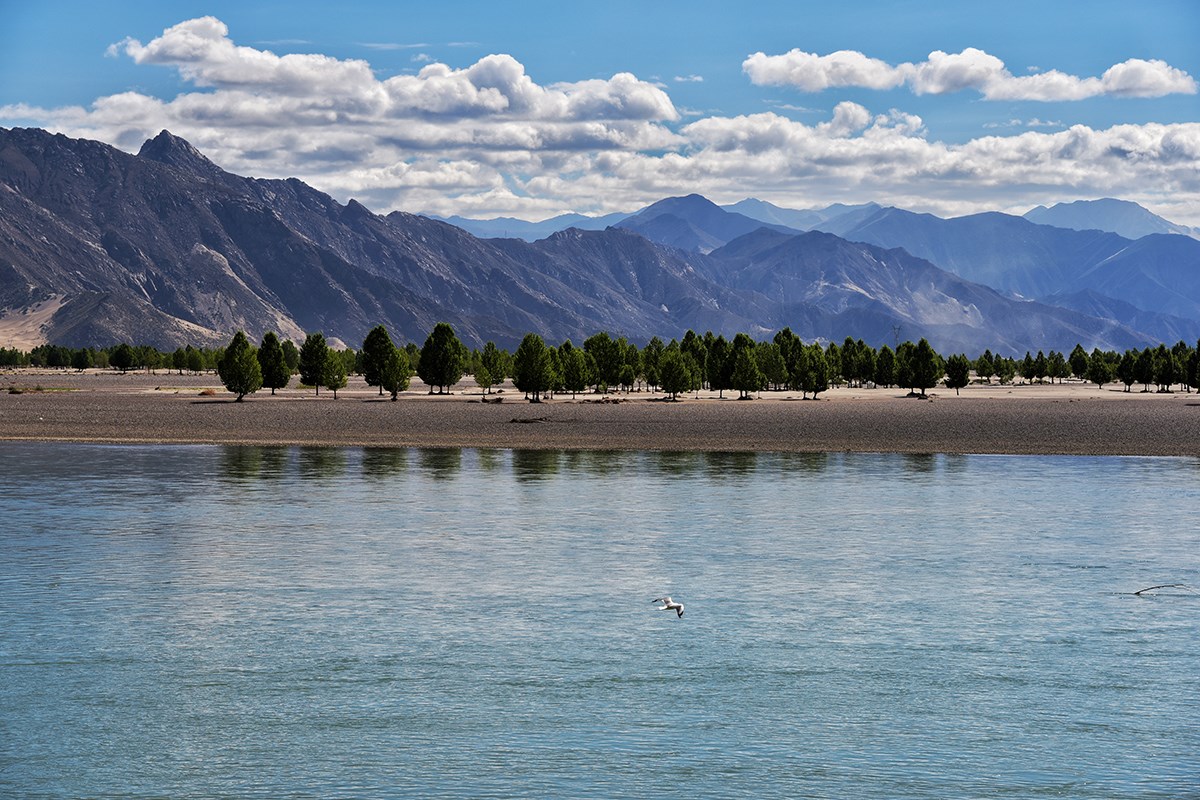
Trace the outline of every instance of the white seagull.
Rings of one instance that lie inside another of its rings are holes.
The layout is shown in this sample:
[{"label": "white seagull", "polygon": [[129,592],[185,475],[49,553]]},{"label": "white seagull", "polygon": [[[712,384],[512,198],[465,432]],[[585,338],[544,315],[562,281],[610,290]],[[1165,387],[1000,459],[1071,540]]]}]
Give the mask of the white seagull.
[{"label": "white seagull", "polygon": [[651,602],[662,603],[664,604],[660,606],[659,605],[658,610],[675,610],[679,618],[683,617],[684,609],[684,604],[673,601],[670,596],[665,596],[667,597],[657,598]]}]

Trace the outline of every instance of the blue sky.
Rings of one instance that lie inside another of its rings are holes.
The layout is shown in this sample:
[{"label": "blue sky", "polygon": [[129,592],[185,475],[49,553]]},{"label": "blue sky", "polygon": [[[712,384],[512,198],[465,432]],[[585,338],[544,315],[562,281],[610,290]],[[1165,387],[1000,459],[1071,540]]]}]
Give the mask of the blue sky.
[{"label": "blue sky", "polygon": [[319,3],[167,2],[6,4],[0,39],[0,126],[35,125],[136,150],[141,141],[167,126],[231,171],[263,177],[297,176],[345,201],[354,196],[374,209],[540,218],[565,211],[592,213],[632,209],[665,196],[698,191],[722,203],[753,195],[791,208],[872,200],[945,215],[995,209],[1021,212],[1034,204],[1106,196],[1134,199],[1176,221],[1200,225],[1200,2],[821,3],[610,2],[588,5],[557,2]]}]

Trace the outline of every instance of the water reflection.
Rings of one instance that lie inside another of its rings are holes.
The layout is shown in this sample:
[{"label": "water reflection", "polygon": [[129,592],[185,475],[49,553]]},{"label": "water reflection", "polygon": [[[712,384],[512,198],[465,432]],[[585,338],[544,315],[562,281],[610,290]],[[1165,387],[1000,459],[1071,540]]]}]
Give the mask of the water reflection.
[{"label": "water reflection", "polygon": [[277,480],[283,477],[287,463],[289,452],[287,448],[270,446],[222,446],[220,452],[220,477],[233,482],[240,482],[264,480]]},{"label": "water reflection", "polygon": [[752,475],[758,467],[758,454],[754,452],[710,452],[704,454],[705,467],[710,476],[716,478],[742,478]]},{"label": "water reflection", "polygon": [[697,452],[679,451],[663,451],[665,452],[648,453],[647,458],[652,469],[659,473],[673,477],[681,477],[693,474],[700,470],[703,462],[703,454]]},{"label": "water reflection", "polygon": [[449,480],[458,474],[462,466],[462,450],[455,448],[419,449],[418,461],[421,471],[436,480]]},{"label": "water reflection", "polygon": [[347,469],[347,450],[343,448],[307,446],[300,446],[297,451],[297,465],[299,478],[312,480],[336,478],[344,476]]},{"label": "water reflection", "polygon": [[813,453],[782,453],[777,455],[779,469],[791,472],[798,472],[810,475],[820,475],[829,471],[833,463],[834,455],[826,452],[817,452]]},{"label": "water reflection", "polygon": [[559,473],[560,468],[561,452],[552,450],[514,450],[512,454],[512,469],[514,477],[519,481],[526,481],[537,480],[555,476]]},{"label": "water reflection", "polygon": [[373,448],[364,448],[362,455],[362,472],[365,477],[376,479],[381,478],[391,478],[407,472],[409,465],[409,451],[404,448]]}]

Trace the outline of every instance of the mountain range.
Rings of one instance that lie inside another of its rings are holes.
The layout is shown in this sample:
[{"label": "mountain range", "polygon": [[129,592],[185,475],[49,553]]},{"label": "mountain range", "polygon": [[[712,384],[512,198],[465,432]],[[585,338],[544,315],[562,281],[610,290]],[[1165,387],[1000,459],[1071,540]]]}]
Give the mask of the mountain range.
[{"label": "mountain range", "polygon": [[436,321],[446,321],[472,347],[491,339],[510,349],[529,331],[554,343],[604,330],[639,341],[680,336],[686,329],[765,336],[787,325],[805,340],[859,337],[874,345],[925,336],[941,351],[1068,349],[1076,344],[1120,349],[1157,343],[1165,330],[1193,340],[1200,331],[1194,276],[1200,242],[1172,233],[1132,240],[1096,231],[1071,231],[1000,214],[946,220],[870,205],[791,213],[758,200],[723,209],[698,196],[668,198],[630,215],[574,224],[535,240],[482,238],[448,222],[400,212],[379,216],[352,199],[344,205],[298,180],[266,180],[237,176],[218,167],[185,141],[164,131],[132,155],[104,144],[30,129],[0,129],[0,347],[48,341],[76,346],[127,341],[159,346],[223,343],[239,327],[255,338],[270,329],[296,340],[313,329],[355,347],[374,324],[384,324],[400,340],[421,342]]}]

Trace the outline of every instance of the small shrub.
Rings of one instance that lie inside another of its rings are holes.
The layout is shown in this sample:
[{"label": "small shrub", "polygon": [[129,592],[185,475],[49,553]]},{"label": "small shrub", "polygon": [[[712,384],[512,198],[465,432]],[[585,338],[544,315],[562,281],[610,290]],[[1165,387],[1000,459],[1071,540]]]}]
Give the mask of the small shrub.
[{"label": "small shrub", "polygon": [[199,392],[199,396],[210,397],[216,395],[216,390],[209,388],[205,388]]}]

